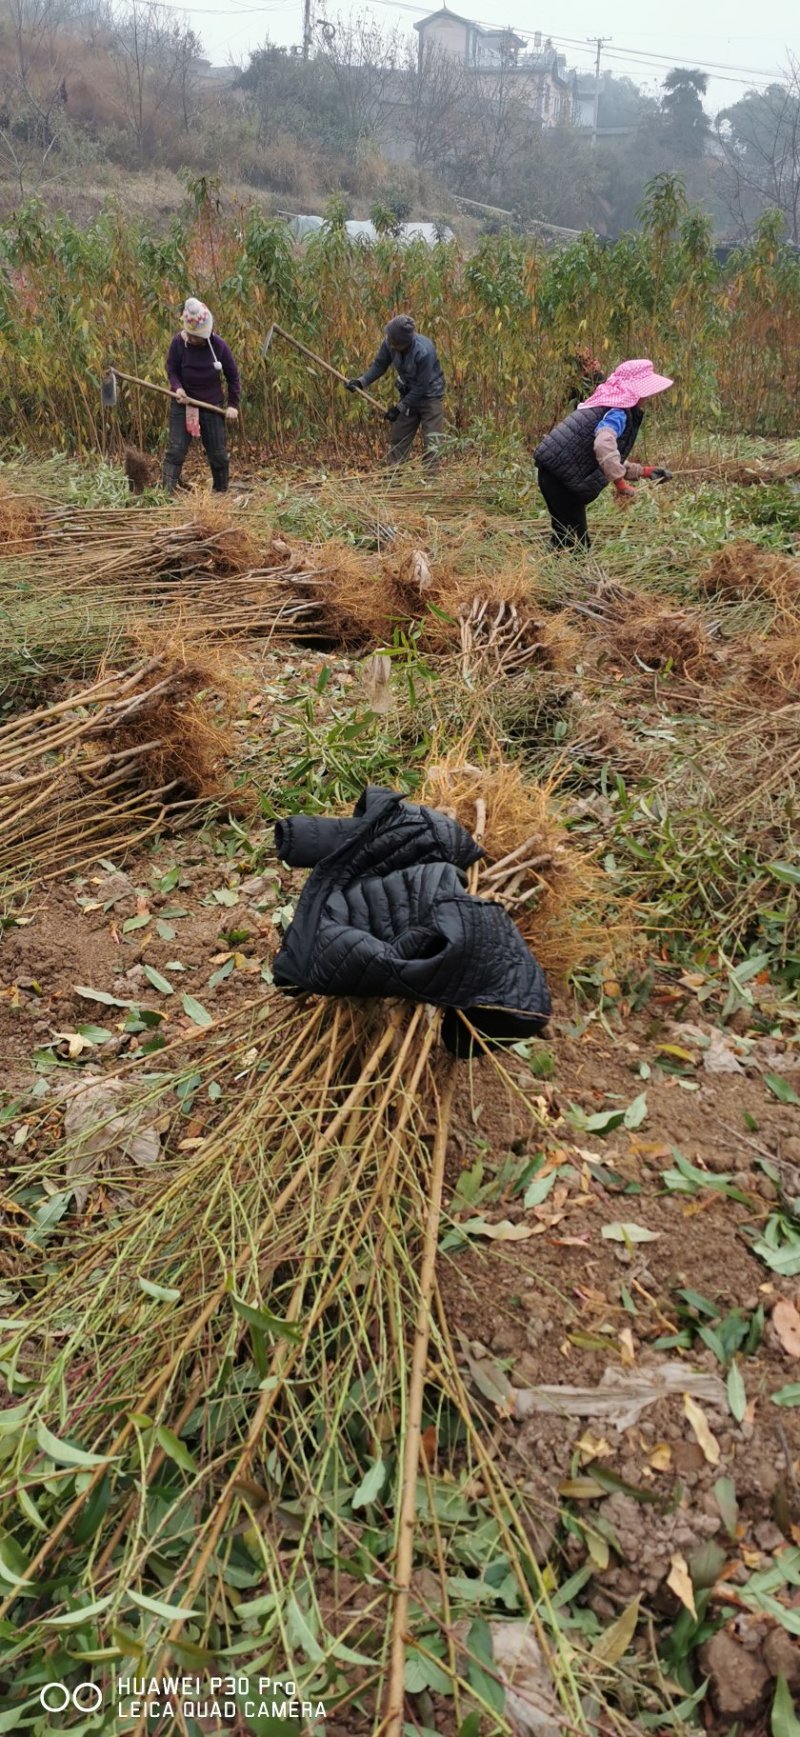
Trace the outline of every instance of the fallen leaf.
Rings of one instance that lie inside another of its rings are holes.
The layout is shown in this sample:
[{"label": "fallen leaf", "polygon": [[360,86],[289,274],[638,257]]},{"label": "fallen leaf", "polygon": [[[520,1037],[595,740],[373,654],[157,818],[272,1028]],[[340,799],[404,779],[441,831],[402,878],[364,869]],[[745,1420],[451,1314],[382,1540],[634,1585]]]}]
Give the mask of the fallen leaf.
[{"label": "fallen leaf", "polygon": [[742,1065],[730,1043],[721,1032],[712,1029],[708,1044],[702,1055],[702,1066],[705,1072],[712,1074],[741,1074],[744,1070]]},{"label": "fallen leaf", "polygon": [[608,1568],[610,1560],[610,1549],[607,1540],[601,1535],[587,1528],[585,1535],[586,1543],[592,1563],[598,1571],[603,1572]]},{"label": "fallen leaf", "polygon": [[663,1442],[657,1444],[649,1456],[649,1464],[656,1471],[666,1471],[672,1466],[672,1449],[669,1443]]},{"label": "fallen leaf", "polygon": [[727,1393],[730,1410],[735,1420],[740,1423],[744,1420],[747,1409],[747,1398],[744,1380],[735,1359],[730,1368],[727,1383]]},{"label": "fallen leaf", "polygon": [[626,1129],[632,1131],[640,1127],[647,1117],[648,1111],[646,1094],[642,1093],[633,1100],[626,1109],[623,1120],[623,1124]]},{"label": "fallen leaf", "polygon": [[771,1725],[772,1737],[800,1737],[800,1721],[796,1716],[794,1699],[785,1676],[779,1675],[777,1679],[775,1694],[771,1711]]},{"label": "fallen leaf", "polygon": [[73,1186],[76,1210],[81,1211],[92,1185],[102,1174],[126,1173],[132,1163],[139,1167],[149,1167],[161,1156],[158,1106],[136,1104],[134,1083],[112,1078],[102,1079],[95,1075],[86,1077],[68,1092],[63,1130],[68,1146],[65,1170],[67,1181]]},{"label": "fallen leaf", "polygon": [[738,1503],[734,1483],[728,1478],[721,1478],[713,1485],[713,1492],[724,1524],[730,1538],[735,1538],[738,1518]]},{"label": "fallen leaf", "polygon": [[685,1364],[675,1361],[644,1372],[607,1367],[598,1386],[593,1388],[559,1385],[511,1390],[512,1414],[520,1419],[541,1411],[554,1416],[586,1417],[593,1420],[606,1419],[618,1430],[625,1430],[636,1424],[642,1411],[650,1405],[670,1396],[691,1393],[722,1407],[726,1404],[726,1388],[717,1375],[688,1371]]},{"label": "fallen leaf", "polygon": [[720,1450],[719,1445],[710,1428],[705,1413],[689,1393],[684,1393],[684,1411],[691,1428],[707,1462],[715,1467],[720,1462]]},{"label": "fallen leaf", "polygon": [[765,1073],[764,1077],[765,1083],[775,1098],[783,1104],[800,1105],[800,1098],[787,1080],[774,1073]]},{"label": "fallen leaf", "polygon": [[621,1348],[621,1356],[623,1365],[629,1367],[633,1365],[635,1361],[635,1349],[632,1330],[627,1327],[620,1330],[618,1337]]},{"label": "fallen leaf", "polygon": [[784,1298],[777,1302],[772,1312],[771,1320],[783,1349],[790,1358],[800,1358],[800,1312],[791,1300]]},{"label": "fallen leaf", "polygon": [[165,996],[172,995],[174,991],[172,984],[154,967],[146,963],[143,967],[144,974],[153,987],[160,993]]},{"label": "fallen leaf", "polygon": [[527,1622],[501,1623],[491,1622],[488,1626],[490,1632],[494,1667],[505,1698],[504,1711],[510,1726],[521,1737],[559,1737],[563,1729],[563,1717],[547,1661]]},{"label": "fallen leaf", "polygon": [[600,1460],[610,1457],[613,1451],[610,1445],[604,1437],[597,1438],[587,1429],[575,1445],[583,1460]]},{"label": "fallen leaf", "polygon": [[800,1381],[785,1386],[771,1396],[772,1403],[781,1406],[789,1406],[800,1405]]},{"label": "fallen leaf", "polygon": [[603,1497],[605,1492],[603,1486],[590,1477],[567,1479],[558,1485],[558,1492],[561,1496],[571,1499],[593,1501]]},{"label": "fallen leaf", "polygon": [[627,1650],[634,1636],[638,1622],[640,1598],[638,1597],[627,1607],[610,1627],[598,1638],[592,1649],[592,1658],[597,1663],[608,1666],[616,1665]]},{"label": "fallen leaf", "polygon": [[690,1064],[694,1064],[696,1058],[692,1053],[678,1045],[665,1043],[656,1045],[656,1053],[669,1055],[686,1062]]},{"label": "fallen leaf", "polygon": [[697,1615],[692,1584],[686,1560],[682,1554],[676,1552],[671,1559],[670,1572],[667,1578],[667,1585],[674,1593],[684,1607],[691,1613],[692,1617],[696,1620]]},{"label": "fallen leaf", "polygon": [[631,1153],[638,1157],[658,1159],[667,1158],[671,1155],[671,1149],[664,1141],[645,1140],[636,1136],[631,1136],[629,1144]]},{"label": "fallen leaf", "polygon": [[662,1233],[654,1232],[635,1223],[625,1222],[613,1222],[602,1227],[601,1235],[604,1239],[622,1243],[642,1243],[656,1240]]},{"label": "fallen leaf", "polygon": [[482,1218],[473,1218],[462,1223],[458,1228],[467,1235],[480,1235],[492,1240],[508,1242],[525,1240],[535,1234],[531,1226],[506,1220],[491,1223]]},{"label": "fallen leaf", "polygon": [[507,1376],[483,1345],[477,1341],[468,1341],[463,1335],[459,1335],[463,1356],[476,1387],[490,1402],[502,1408],[507,1407],[513,1392]]},{"label": "fallen leaf", "polygon": [[438,1442],[437,1425],[432,1424],[420,1435],[420,1448],[426,1464],[430,1467],[435,1467]]}]

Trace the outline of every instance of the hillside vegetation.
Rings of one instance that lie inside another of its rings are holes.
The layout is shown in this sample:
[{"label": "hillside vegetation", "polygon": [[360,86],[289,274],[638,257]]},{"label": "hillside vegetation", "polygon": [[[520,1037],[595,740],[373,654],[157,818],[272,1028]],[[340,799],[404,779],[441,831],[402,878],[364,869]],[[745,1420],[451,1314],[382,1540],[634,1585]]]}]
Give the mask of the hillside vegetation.
[{"label": "hillside vegetation", "polygon": [[546,127],[508,67],[488,82],[436,49],[422,53],[399,31],[387,33],[365,16],[318,21],[307,56],[265,41],[238,67],[212,68],[186,15],[158,0],[128,0],[121,8],[96,0],[87,8],[75,0],[4,0],[0,8],[0,200],[4,209],[37,192],[84,218],[100,207],[104,191],[130,186],[130,202],[170,212],[181,202],[173,176],[204,173],[258,192],[263,201],[314,210],[332,193],[340,193],[359,216],[373,206],[407,216],[452,214],[454,194],[509,210],[523,224],[536,220],[614,235],[635,224],[646,184],[658,173],[680,174],[722,238],[746,239],[767,207],[780,209],[790,240],[800,242],[800,78],[793,64],[766,89],[752,90],[714,118],[706,106],[708,76],[698,68],[677,67],[666,73],[658,96],[643,92],[631,79],[605,74],[600,95],[598,142],[572,121]]}]

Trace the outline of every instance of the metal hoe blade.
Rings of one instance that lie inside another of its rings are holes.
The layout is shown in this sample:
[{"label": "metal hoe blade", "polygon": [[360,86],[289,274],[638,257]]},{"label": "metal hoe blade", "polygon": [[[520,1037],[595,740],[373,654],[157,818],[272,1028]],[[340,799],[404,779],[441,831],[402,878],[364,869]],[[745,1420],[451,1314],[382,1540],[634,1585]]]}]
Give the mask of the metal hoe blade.
[{"label": "metal hoe blade", "polygon": [[109,368],[104,375],[101,384],[101,401],[104,408],[113,408],[117,403],[117,385],[116,376],[113,370]]},{"label": "metal hoe blade", "polygon": [[273,323],[269,329],[262,345],[262,357],[266,356],[270,347],[275,331],[275,324]]}]

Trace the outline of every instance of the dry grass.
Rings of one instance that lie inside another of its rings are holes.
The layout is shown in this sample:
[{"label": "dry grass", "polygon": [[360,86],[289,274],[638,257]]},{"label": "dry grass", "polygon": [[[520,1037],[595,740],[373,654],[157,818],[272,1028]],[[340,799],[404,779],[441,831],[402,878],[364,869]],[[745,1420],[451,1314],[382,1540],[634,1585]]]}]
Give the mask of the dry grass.
[{"label": "dry grass", "polygon": [[716,462],[689,468],[687,473],[694,479],[722,482],[742,486],[754,486],[786,482],[800,476],[800,462],[794,459],[769,458],[744,460],[732,457]]},{"label": "dry grass", "polygon": [[136,670],[123,674],[107,668],[90,687],[79,688],[61,702],[9,721],[0,728],[0,871],[13,891],[31,875],[47,879],[96,860],[112,848],[120,852],[222,794],[235,740],[225,721],[210,714],[211,689],[219,686],[216,670],[193,653],[172,649],[171,653],[140,663]]},{"label": "dry grass", "polygon": [[392,558],[387,562],[364,555],[347,544],[332,540],[326,543],[322,560],[316,551],[320,574],[315,592],[320,608],[323,631],[331,641],[351,650],[367,649],[391,639],[394,627],[418,619],[424,608],[418,580],[405,562]]},{"label": "dry grass", "polygon": [[654,603],[652,596],[604,579],[586,601],[573,604],[573,611],[587,627],[591,624],[596,649],[598,644],[603,661],[608,656],[640,667],[648,673],[669,672],[692,681],[705,681],[721,676],[725,668],[725,659],[713,636],[713,628],[701,610],[687,606],[664,607]]},{"label": "dry grass", "polygon": [[[152,629],[143,628],[135,634],[136,651],[152,655],[159,677],[156,687],[130,715],[116,723],[108,743],[117,754],[135,750],[135,779],[141,790],[171,788],[174,801],[211,801],[223,794],[225,767],[231,763],[237,745],[227,714],[234,687],[229,660],[224,662],[210,647],[172,636],[167,642]],[[101,678],[111,673],[106,666],[100,672]]]},{"label": "dry grass", "polygon": [[12,493],[0,488],[0,545],[4,557],[29,553],[32,545],[41,534],[43,527],[43,516],[35,496]]},{"label": "dry grass", "polygon": [[549,614],[534,605],[530,576],[522,562],[494,573],[476,572],[464,574],[431,559],[426,550],[410,542],[381,556],[367,557],[345,544],[326,544],[326,564],[316,589],[325,634],[346,650],[362,650],[390,643],[395,630],[420,623],[420,648],[433,655],[460,655],[463,675],[475,676],[477,665],[512,673],[532,663],[546,670],[561,671],[574,665],[581,641],[567,612]]},{"label": "dry grass", "polygon": [[722,671],[724,661],[719,650],[713,643],[707,628],[698,613],[685,609],[654,609],[633,610],[620,621],[611,636],[614,651],[624,659],[645,665],[648,671],[660,672],[668,668],[677,675],[694,680],[706,680]]},{"label": "dry grass", "polygon": [[736,678],[730,696],[739,705],[768,710],[800,702],[800,622],[796,631],[768,638],[760,637],[753,640],[738,661]]},{"label": "dry grass", "polygon": [[248,573],[262,564],[261,548],[258,540],[242,521],[232,518],[230,505],[210,497],[203,500],[202,507],[193,515],[193,527],[200,539],[208,545],[208,570],[215,575],[223,577]]},{"label": "dry grass", "polygon": [[485,861],[477,889],[486,896],[500,899],[513,916],[519,929],[552,981],[563,981],[589,960],[629,953],[632,940],[625,923],[618,918],[611,919],[607,882],[597,863],[572,845],[557,805],[558,777],[543,783],[527,782],[519,766],[506,760],[497,746],[480,766],[468,759],[473,746],[468,737],[439,758],[434,755],[423,780],[420,800],[455,815],[467,829],[474,829],[477,802],[485,804],[486,817],[483,838]]},{"label": "dry grass", "polygon": [[716,552],[703,579],[706,592],[756,600],[768,600],[774,603],[782,614],[796,614],[800,606],[800,557],[786,555],[763,548],[747,539],[728,543]]}]

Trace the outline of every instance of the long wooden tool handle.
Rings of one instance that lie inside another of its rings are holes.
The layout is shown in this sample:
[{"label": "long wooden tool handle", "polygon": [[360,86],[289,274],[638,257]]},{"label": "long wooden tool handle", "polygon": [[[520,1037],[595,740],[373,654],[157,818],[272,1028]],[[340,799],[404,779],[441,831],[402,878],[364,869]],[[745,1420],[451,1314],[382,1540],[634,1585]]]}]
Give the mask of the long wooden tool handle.
[{"label": "long wooden tool handle", "polygon": [[[326,360],[314,352],[282,327],[275,322],[273,329],[282,337],[294,347],[328,372],[340,382],[346,384],[348,377],[341,372]],[[360,395],[385,415],[385,406],[364,388],[359,387],[358,391]]]},{"label": "long wooden tool handle", "polygon": [[119,378],[149,390],[168,396],[175,401],[218,414],[225,417],[227,413],[225,408],[213,405],[187,397],[183,399],[178,399],[178,395],[170,389],[157,384],[123,372],[115,367],[110,371]]}]

